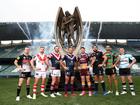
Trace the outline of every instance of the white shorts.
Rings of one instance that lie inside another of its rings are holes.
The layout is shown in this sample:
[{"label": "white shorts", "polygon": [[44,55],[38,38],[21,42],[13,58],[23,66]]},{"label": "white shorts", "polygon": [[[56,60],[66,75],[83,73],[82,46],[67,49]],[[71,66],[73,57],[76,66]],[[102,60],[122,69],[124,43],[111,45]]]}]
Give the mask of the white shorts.
[{"label": "white shorts", "polygon": [[46,71],[42,72],[44,71],[37,71],[36,70],[35,75],[34,77],[39,78],[46,78],[47,71],[46,73]]},{"label": "white shorts", "polygon": [[51,76],[61,77],[61,71],[59,70],[52,70],[51,72]]}]

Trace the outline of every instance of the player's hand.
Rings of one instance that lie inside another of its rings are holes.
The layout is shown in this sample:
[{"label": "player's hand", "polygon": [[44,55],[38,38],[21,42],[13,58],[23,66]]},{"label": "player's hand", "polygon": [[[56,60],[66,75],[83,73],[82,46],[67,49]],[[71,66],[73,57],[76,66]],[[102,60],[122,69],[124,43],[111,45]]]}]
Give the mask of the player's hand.
[{"label": "player's hand", "polygon": [[26,70],[21,67],[20,67],[17,69],[21,72],[25,71],[23,70]]},{"label": "player's hand", "polygon": [[68,68],[66,67],[63,68],[66,70],[68,70]]},{"label": "player's hand", "polygon": [[115,65],[112,65],[112,68],[115,68]]},{"label": "player's hand", "polygon": [[55,70],[55,67],[51,67],[51,70]]},{"label": "player's hand", "polygon": [[80,68],[82,67],[78,66],[78,70],[82,69]]},{"label": "player's hand", "polygon": [[133,65],[128,65],[128,68],[131,68],[132,66]]},{"label": "player's hand", "polygon": [[98,67],[103,67],[103,64],[99,64]]}]

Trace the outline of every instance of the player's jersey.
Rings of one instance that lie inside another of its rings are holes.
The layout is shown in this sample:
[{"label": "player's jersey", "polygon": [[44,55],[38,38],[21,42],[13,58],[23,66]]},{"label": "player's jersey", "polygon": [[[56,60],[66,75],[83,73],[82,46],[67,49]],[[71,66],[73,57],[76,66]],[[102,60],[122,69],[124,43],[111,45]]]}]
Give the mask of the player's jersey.
[{"label": "player's jersey", "polygon": [[60,65],[61,55],[54,52],[49,55],[49,59],[51,60],[52,67],[55,69],[60,69]]},{"label": "player's jersey", "polygon": [[113,65],[117,59],[118,55],[116,53],[110,52],[105,52],[104,54],[107,58],[106,64],[106,68],[112,68]]},{"label": "player's jersey", "polygon": [[87,53],[82,53],[84,54],[81,53],[78,57],[78,61],[80,65],[81,69],[87,69],[88,63],[89,61],[89,57]]},{"label": "player's jersey", "polygon": [[135,58],[130,54],[126,54],[122,55],[119,55],[120,59],[119,68],[128,68],[128,67],[130,60],[134,60]]},{"label": "player's jersey", "polygon": [[47,60],[47,55],[43,54],[42,56],[40,53],[36,55],[35,58],[37,71],[46,71],[47,70],[47,66],[45,61]]},{"label": "player's jersey", "polygon": [[96,58],[94,64],[93,65],[94,67],[98,67],[99,64],[102,64],[103,60],[103,53],[101,51],[98,51],[91,53],[90,57],[95,57]]},{"label": "player's jersey", "polygon": [[30,62],[32,58],[33,57],[29,55],[27,56],[23,54],[19,56],[15,59],[18,60],[18,64],[22,66],[21,67],[25,70],[22,72],[31,72],[31,67]]},{"label": "player's jersey", "polygon": [[67,65],[68,70],[74,70],[74,66],[76,62],[76,56],[67,54],[67,55],[64,56],[62,60],[66,62],[66,67]]}]

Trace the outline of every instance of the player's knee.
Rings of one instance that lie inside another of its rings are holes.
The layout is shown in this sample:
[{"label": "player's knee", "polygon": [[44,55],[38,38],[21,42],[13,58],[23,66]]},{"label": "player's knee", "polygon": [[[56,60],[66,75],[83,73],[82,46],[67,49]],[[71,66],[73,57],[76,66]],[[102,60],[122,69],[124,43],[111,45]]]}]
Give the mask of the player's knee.
[{"label": "player's knee", "polygon": [[104,80],[101,80],[100,83],[104,83]]},{"label": "player's knee", "polygon": [[21,88],[21,85],[18,85],[17,88]]}]

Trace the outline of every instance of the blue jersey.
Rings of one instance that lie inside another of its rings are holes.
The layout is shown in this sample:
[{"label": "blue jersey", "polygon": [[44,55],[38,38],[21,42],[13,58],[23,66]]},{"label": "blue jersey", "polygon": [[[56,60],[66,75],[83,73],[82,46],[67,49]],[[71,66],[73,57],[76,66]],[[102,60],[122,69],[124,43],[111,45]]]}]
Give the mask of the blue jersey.
[{"label": "blue jersey", "polygon": [[66,62],[66,65],[69,71],[70,69],[70,71],[74,70],[74,66],[76,62],[76,56],[68,54],[67,55],[66,54],[62,60]]},{"label": "blue jersey", "polygon": [[56,53],[51,53],[49,57],[51,61],[52,67],[54,67],[56,69],[60,69],[60,65],[61,55]]}]

